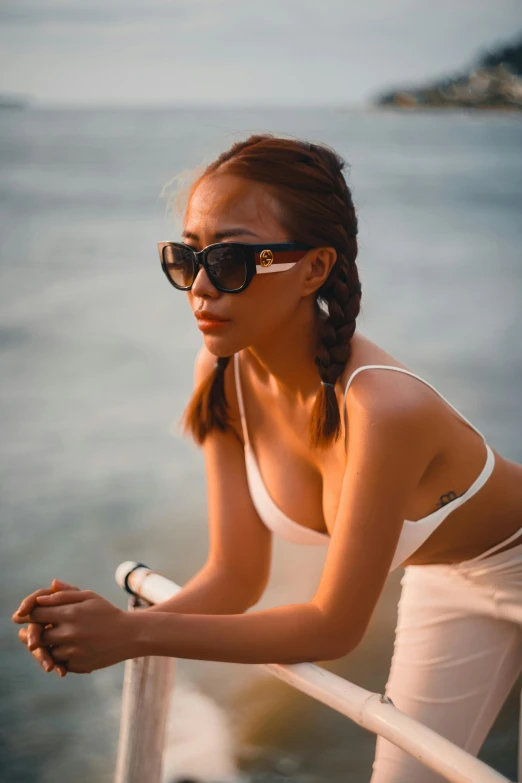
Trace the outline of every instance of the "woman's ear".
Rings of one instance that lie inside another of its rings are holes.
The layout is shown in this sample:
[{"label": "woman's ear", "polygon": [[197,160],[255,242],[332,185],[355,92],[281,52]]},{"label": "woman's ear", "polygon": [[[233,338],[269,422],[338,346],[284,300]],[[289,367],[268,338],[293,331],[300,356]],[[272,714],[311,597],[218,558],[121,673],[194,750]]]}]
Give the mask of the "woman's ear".
[{"label": "woman's ear", "polygon": [[306,263],[303,284],[303,295],[309,295],[317,291],[324,283],[330,274],[331,270],[337,259],[337,251],[332,247],[315,248],[311,251]]}]

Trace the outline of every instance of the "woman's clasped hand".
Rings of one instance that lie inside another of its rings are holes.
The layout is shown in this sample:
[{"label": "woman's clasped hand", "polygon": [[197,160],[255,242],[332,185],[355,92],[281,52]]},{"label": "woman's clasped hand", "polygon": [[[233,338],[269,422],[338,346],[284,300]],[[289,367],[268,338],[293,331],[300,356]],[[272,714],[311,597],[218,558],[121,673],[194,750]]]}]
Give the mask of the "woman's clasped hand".
[{"label": "woman's clasped hand", "polygon": [[54,578],[50,588],[41,588],[26,597],[12,616],[13,623],[28,625],[19,630],[19,637],[46,671],[56,670],[62,678],[67,672],[88,673],[133,657],[133,613],[121,610],[91,590],[83,590]]}]

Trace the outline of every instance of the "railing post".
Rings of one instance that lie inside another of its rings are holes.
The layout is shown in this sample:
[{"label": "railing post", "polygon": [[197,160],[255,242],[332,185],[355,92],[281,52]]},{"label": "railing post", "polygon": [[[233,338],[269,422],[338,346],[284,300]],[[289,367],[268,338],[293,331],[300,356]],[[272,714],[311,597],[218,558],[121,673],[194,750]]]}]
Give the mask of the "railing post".
[{"label": "railing post", "polygon": [[[152,656],[125,660],[125,665],[118,751],[115,778],[115,783],[161,783],[166,724],[174,680],[175,658]],[[139,611],[140,607],[149,606],[148,602],[133,596],[129,601],[129,611]]]}]

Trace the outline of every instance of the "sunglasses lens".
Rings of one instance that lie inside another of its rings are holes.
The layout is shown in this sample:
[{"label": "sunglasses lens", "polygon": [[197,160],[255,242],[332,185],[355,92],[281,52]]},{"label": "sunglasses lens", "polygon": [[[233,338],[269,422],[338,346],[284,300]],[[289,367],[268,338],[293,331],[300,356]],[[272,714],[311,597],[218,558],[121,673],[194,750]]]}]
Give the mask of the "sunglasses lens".
[{"label": "sunglasses lens", "polygon": [[191,250],[181,245],[171,244],[173,245],[166,245],[163,250],[163,260],[167,274],[176,287],[181,288],[187,288],[194,282],[194,260]]},{"label": "sunglasses lens", "polygon": [[230,291],[234,291],[239,289],[244,285],[247,275],[247,264],[245,255],[242,248],[222,246],[209,251],[207,258],[207,269],[210,279],[223,289]]}]

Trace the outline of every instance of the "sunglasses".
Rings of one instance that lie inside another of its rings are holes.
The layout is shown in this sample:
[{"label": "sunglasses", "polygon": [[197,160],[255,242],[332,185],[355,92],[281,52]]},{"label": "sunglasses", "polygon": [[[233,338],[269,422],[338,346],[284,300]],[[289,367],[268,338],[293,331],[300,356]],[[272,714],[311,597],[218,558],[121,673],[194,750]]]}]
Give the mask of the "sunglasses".
[{"label": "sunglasses", "polygon": [[158,247],[162,268],[170,283],[179,290],[190,291],[201,265],[204,268],[210,281],[218,291],[226,293],[239,293],[247,288],[256,274],[261,274],[286,271],[295,265],[303,256],[303,251],[309,250],[312,246],[298,242],[263,244],[254,244],[235,242],[222,242],[209,245],[199,252],[184,243],[168,242],[159,242]]}]

